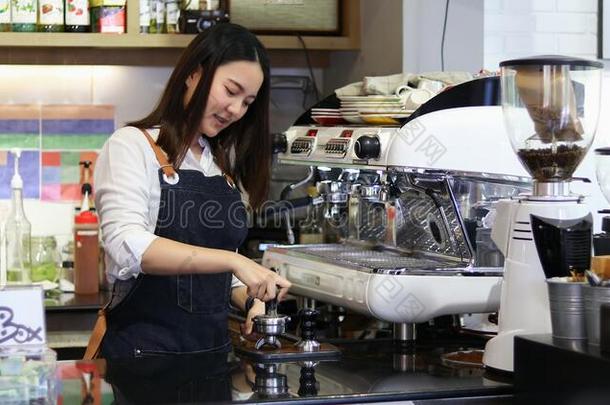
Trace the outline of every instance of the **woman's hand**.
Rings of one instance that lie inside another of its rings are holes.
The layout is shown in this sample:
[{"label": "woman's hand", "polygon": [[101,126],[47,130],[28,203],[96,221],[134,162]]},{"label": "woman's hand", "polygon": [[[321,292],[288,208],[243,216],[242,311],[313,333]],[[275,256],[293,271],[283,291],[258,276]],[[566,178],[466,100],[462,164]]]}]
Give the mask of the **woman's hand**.
[{"label": "woman's hand", "polygon": [[263,301],[255,300],[252,306],[247,314],[245,323],[240,326],[242,335],[245,337],[253,333],[253,320],[255,316],[265,314],[265,305]]},{"label": "woman's hand", "polygon": [[268,301],[277,297],[279,303],[284,298],[291,286],[290,282],[276,273],[239,254],[234,255],[231,265],[232,270],[236,277],[246,285],[247,289],[247,294],[253,298],[257,298],[262,301]]}]

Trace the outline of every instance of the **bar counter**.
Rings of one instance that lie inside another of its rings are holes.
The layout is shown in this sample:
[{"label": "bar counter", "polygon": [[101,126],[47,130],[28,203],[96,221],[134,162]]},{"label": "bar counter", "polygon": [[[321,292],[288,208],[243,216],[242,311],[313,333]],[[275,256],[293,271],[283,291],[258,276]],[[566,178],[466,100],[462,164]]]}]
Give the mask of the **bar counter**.
[{"label": "bar counter", "polygon": [[[415,351],[394,345],[391,340],[377,340],[372,342],[354,342],[336,343],[342,352],[341,359],[333,361],[306,362],[255,363],[245,358],[239,358],[232,353],[131,359],[120,360],[70,361],[59,362],[60,394],[64,403],[82,403],[87,394],[97,403],[142,403],[252,403],[367,403],[414,400],[423,401],[417,403],[464,403],[507,404],[513,401],[511,383],[489,378],[481,368],[448,366],[441,361],[440,354],[466,348],[459,345],[443,345],[442,341],[429,346],[419,345]],[[93,377],[90,393],[84,390],[84,372]]]}]

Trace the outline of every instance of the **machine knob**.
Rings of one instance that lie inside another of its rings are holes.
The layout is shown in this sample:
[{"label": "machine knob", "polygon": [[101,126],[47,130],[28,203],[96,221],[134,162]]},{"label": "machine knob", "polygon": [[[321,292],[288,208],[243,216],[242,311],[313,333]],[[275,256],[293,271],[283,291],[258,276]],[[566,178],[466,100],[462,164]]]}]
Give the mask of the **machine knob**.
[{"label": "machine knob", "polygon": [[288,142],[285,134],[281,133],[275,133],[273,134],[272,135],[272,153],[274,154],[281,153],[285,153],[287,150],[288,146]]},{"label": "machine knob", "polygon": [[304,340],[315,340],[316,324],[316,319],[318,315],[318,311],[313,309],[303,309],[299,311],[301,323],[301,338]]},{"label": "machine knob", "polygon": [[357,157],[361,159],[365,159],[378,158],[380,154],[380,142],[378,138],[374,136],[363,135],[359,137],[356,141],[354,145],[354,151]]}]

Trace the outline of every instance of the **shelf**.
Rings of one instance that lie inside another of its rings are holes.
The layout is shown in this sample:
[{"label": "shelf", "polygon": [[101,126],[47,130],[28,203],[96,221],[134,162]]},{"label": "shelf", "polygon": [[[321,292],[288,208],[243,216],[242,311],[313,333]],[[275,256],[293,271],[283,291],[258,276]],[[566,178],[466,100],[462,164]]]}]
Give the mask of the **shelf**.
[{"label": "shelf", "polygon": [[[93,33],[24,33],[10,32],[8,33],[0,33],[0,47],[38,47],[71,48],[77,47],[86,48],[184,48],[196,35],[180,34],[115,34]],[[353,50],[358,49],[359,44],[349,37],[341,36],[303,36],[306,47],[312,50]],[[258,37],[268,49],[301,49],[302,45],[296,36],[276,35],[262,35]]]},{"label": "shelf", "polygon": [[[94,64],[107,63],[133,65],[173,65],[182,49],[193,39],[195,35],[175,34],[140,34],[138,24],[138,1],[128,0],[127,34],[87,33],[24,33],[18,32],[0,33],[0,64],[24,64],[28,63],[41,64]],[[360,46],[360,0],[342,0],[342,32],[338,35],[301,35],[306,48],[314,53],[327,51],[358,50]],[[272,56],[279,51],[303,51],[303,45],[296,35],[259,35],[261,42],[269,49]],[[318,55],[316,64],[324,63],[325,58]],[[281,59],[285,62],[290,58],[277,57],[271,59]],[[146,60],[147,56],[152,56],[154,60]]]}]

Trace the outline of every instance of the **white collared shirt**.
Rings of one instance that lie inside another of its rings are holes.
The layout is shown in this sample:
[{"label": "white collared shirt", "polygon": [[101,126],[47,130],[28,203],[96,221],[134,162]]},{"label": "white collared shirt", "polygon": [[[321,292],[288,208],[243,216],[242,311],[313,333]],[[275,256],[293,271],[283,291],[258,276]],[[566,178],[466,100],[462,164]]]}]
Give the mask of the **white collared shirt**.
[{"label": "white collared shirt", "polygon": [[[158,174],[160,166],[154,152],[143,133],[135,127],[124,127],[114,132],[104,145],[95,165],[94,177],[95,201],[100,219],[102,238],[105,251],[106,271],[109,282],[113,282],[117,279],[125,280],[131,277],[137,277],[141,270],[141,261],[143,253],[157,237],[154,233],[158,216],[161,191]],[[222,175],[221,171],[215,163],[207,139],[200,137],[199,142],[203,149],[200,160],[189,150],[179,169],[200,171],[206,176]],[[159,129],[149,129],[149,134],[156,140],[159,134]],[[233,274],[232,287],[243,285]]]}]

